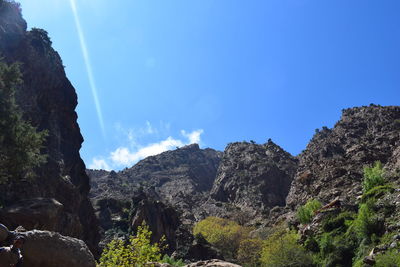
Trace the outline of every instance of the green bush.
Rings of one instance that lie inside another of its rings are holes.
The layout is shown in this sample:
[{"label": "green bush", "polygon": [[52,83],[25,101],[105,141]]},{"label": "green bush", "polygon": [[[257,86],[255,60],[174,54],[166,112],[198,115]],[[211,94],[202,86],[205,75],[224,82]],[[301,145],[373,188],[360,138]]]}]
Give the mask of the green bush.
[{"label": "green bush", "polygon": [[377,186],[381,186],[385,184],[384,172],[383,169],[382,165],[380,161],[376,161],[373,167],[365,167],[364,170],[364,179],[362,184],[363,188],[363,192],[366,193],[373,188]]},{"label": "green bush", "polygon": [[303,206],[299,207],[299,208],[297,211],[297,217],[302,224],[306,224],[311,222],[314,215],[316,211],[322,207],[322,203],[317,200],[313,199],[311,200],[310,200]]},{"label": "green bush", "polygon": [[263,241],[260,239],[245,239],[240,242],[240,243],[237,255],[237,259],[240,264],[245,267],[251,267],[260,266],[260,261],[261,253],[263,245]]},{"label": "green bush", "polygon": [[388,251],[384,254],[377,255],[375,267],[399,267],[400,265],[400,253],[394,250],[390,251]]},{"label": "green bush", "polygon": [[394,189],[392,185],[378,185],[380,186],[376,186],[370,189],[362,195],[362,202],[365,202],[367,199],[374,198],[378,199],[379,198],[390,192],[391,193],[393,193],[395,189]]},{"label": "green bush", "polygon": [[216,217],[209,217],[196,224],[193,230],[193,234],[196,235],[200,234],[211,244],[217,248],[222,252],[223,256],[229,259],[233,259],[236,258],[237,252],[241,241],[248,238],[249,233],[252,229],[248,227],[241,226],[237,223],[229,220]]},{"label": "green bush", "polygon": [[181,267],[185,265],[185,264],[182,259],[175,259],[171,257],[167,256],[169,255],[164,255],[161,261],[162,263],[166,263],[176,267]]},{"label": "green bush", "polygon": [[311,256],[298,242],[298,236],[296,232],[287,230],[282,227],[278,227],[273,234],[267,238],[264,244],[261,255],[261,263],[263,267],[284,267],[288,266],[301,267],[307,267],[314,266],[313,261]]},{"label": "green bush", "polygon": [[360,205],[357,217],[354,223],[354,229],[358,236],[360,240],[366,239],[369,243],[373,241],[372,239],[374,235],[380,235],[383,229],[383,224],[373,209],[375,204],[375,199],[369,199],[366,203],[360,204]]},{"label": "green bush", "polygon": [[[148,226],[143,222],[142,226],[138,227],[136,236],[132,236],[127,244],[123,241],[119,239],[111,241],[104,250],[101,256],[99,266],[102,267],[129,267],[133,266],[138,267],[143,267],[146,263],[151,262],[159,262],[161,259],[161,251],[164,247],[158,243],[153,244],[152,245],[150,241],[152,232],[150,231]],[[159,242],[163,243],[163,239]]]},{"label": "green bush", "polygon": [[334,230],[335,229],[341,229],[345,232],[350,223],[355,219],[355,215],[353,212],[345,211],[338,214],[334,214],[330,216],[329,216],[322,221],[322,228],[325,232],[329,232]]}]

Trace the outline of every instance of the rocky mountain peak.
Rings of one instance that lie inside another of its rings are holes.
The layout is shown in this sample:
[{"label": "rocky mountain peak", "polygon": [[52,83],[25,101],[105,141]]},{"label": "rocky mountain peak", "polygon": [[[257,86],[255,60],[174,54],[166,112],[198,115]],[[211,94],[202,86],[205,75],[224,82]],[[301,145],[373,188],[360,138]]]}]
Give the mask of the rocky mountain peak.
[{"label": "rocky mountain peak", "polygon": [[297,168],[297,162],[296,158],[292,156],[270,140],[265,144],[260,145],[255,143],[239,142],[229,144],[226,149],[217,173],[217,177],[211,192],[211,198],[219,201],[233,203],[237,206],[243,209],[249,209],[256,213],[267,210],[275,206],[284,206],[286,197],[292,180]]},{"label": "rocky mountain peak", "polygon": [[380,161],[384,164],[391,162],[396,162],[396,151],[400,144],[400,106],[387,106],[371,105],[360,107],[345,109],[340,120],[336,123],[333,129],[324,128],[315,134],[305,150],[298,156],[300,164],[287,199],[288,206],[295,207],[304,203],[311,198],[316,198],[326,203],[338,197],[350,202],[354,202],[357,196],[361,194],[361,186],[363,167],[371,164],[376,161]]}]

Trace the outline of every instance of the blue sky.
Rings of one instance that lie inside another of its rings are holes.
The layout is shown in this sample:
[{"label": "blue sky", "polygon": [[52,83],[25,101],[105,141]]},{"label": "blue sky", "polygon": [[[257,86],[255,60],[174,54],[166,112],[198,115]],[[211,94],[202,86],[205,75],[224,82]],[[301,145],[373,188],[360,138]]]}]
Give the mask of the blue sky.
[{"label": "blue sky", "polygon": [[261,144],[270,138],[295,156],[303,150],[317,128],[324,126],[332,127],[340,117],[342,108],[371,104],[399,105],[400,88],[400,0],[334,0],[156,0],[21,0],[23,14],[29,27],[40,27],[48,31],[54,47],[60,53],[68,75],[78,94],[78,119],[84,139],[81,155],[88,167],[97,168],[119,169],[130,166],[143,157],[198,141],[201,146],[223,150],[229,142],[253,140]]}]

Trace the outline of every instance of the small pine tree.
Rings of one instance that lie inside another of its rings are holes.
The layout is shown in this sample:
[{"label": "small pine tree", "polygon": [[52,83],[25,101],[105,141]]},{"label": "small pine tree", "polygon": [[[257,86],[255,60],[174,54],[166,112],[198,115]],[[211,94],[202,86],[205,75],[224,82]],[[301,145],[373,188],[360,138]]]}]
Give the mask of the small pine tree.
[{"label": "small pine tree", "polygon": [[46,161],[46,155],[41,154],[40,150],[47,135],[46,131],[40,132],[28,122],[23,119],[22,112],[16,103],[15,96],[16,87],[21,83],[21,75],[18,64],[8,65],[0,60],[0,152],[0,183],[5,183],[11,179],[17,179],[30,178],[34,176],[33,169]]}]

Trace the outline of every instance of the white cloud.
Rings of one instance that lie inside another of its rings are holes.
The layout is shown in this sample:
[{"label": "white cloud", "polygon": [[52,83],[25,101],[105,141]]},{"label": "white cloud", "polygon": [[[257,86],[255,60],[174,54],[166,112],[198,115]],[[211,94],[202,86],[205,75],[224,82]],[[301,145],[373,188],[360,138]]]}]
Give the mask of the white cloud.
[{"label": "white cloud", "polygon": [[201,135],[204,131],[201,129],[197,130],[196,130],[190,133],[186,133],[186,131],[185,130],[181,130],[181,134],[189,140],[189,143],[187,144],[192,144],[196,143],[199,144],[201,139]]},{"label": "white cloud", "polygon": [[[155,143],[151,143],[145,146],[141,146],[136,143],[135,131],[131,130],[127,131],[123,130],[126,134],[127,140],[129,144],[122,146],[111,152],[108,158],[109,163],[103,158],[94,158],[90,168],[95,169],[104,169],[108,170],[112,168],[129,167],[133,166],[138,161],[147,157],[159,154],[163,152],[187,145],[201,142],[201,135],[204,131],[201,129],[190,132],[183,130],[179,131],[184,139],[184,140],[174,138],[170,136],[165,139]],[[157,131],[149,122],[146,122],[146,127],[140,129],[140,134],[146,133],[151,134]],[[123,129],[119,126],[120,129]]]},{"label": "white cloud", "polygon": [[108,164],[104,159],[94,158],[93,158],[92,162],[89,166],[89,169],[96,169],[111,170],[110,166]]},{"label": "white cloud", "polygon": [[173,139],[172,137],[168,137],[168,138],[157,143],[150,144],[144,147],[139,148],[137,151],[130,151],[130,149],[126,147],[118,147],[115,151],[111,152],[111,156],[110,157],[113,163],[118,166],[129,166],[146,157],[159,154],[168,150],[174,149],[174,148],[186,145],[180,140]]}]

